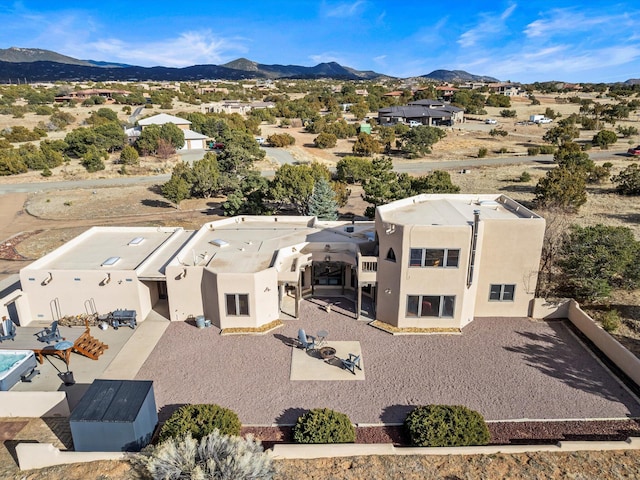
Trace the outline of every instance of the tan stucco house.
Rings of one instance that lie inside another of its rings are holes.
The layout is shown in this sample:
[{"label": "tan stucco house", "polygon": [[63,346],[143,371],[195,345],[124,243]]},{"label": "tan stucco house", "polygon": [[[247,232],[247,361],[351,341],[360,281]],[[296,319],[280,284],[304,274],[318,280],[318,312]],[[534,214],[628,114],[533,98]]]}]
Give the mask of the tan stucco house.
[{"label": "tan stucco house", "polygon": [[[322,222],[313,217],[267,216],[241,216],[208,222],[195,232],[176,228],[95,227],[23,269],[20,274],[21,293],[20,324],[83,313],[94,307],[100,314],[120,308],[137,310],[140,321],[160,306],[172,322],[203,315],[220,328],[259,327],[278,319],[297,319],[299,302],[307,296],[343,296],[353,301],[356,318],[365,315],[397,327],[460,328],[479,316],[527,316],[534,296],[545,225],[544,219],[504,195],[419,195],[378,207],[374,222]],[[374,309],[362,311],[363,300]]]}]

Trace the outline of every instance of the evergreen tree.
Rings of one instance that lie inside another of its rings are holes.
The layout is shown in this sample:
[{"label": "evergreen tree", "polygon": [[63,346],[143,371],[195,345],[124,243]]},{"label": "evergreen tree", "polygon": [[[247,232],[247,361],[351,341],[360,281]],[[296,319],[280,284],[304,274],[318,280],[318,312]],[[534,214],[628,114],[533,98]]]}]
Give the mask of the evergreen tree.
[{"label": "evergreen tree", "polygon": [[335,192],[327,180],[321,177],[315,184],[312,195],[310,196],[308,206],[308,214],[315,216],[321,220],[337,220],[338,216],[338,205],[335,199]]}]

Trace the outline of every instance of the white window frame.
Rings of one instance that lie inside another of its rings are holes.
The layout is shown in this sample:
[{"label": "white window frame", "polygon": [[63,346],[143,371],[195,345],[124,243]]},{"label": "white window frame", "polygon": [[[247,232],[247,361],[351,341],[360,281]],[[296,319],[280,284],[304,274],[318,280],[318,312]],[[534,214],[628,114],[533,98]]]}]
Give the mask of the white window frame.
[{"label": "white window frame", "polygon": [[[227,316],[234,317],[241,317],[239,316],[245,317],[250,316],[249,301],[249,293],[225,293],[225,308]],[[246,299],[247,313],[240,313],[240,297],[245,295]],[[234,297],[235,313],[230,313],[228,306],[229,297]]]},{"label": "white window frame", "polygon": [[[454,318],[455,314],[455,309],[456,295],[416,295],[408,294],[407,296],[405,318]],[[426,297],[439,297],[439,307],[437,315],[422,315],[422,307],[425,301]],[[411,297],[416,297],[418,301],[418,308],[417,315],[409,315],[409,303]],[[453,309],[451,315],[444,315],[445,303],[447,299],[452,299],[453,303]]]},{"label": "white window frame", "polygon": [[[457,248],[411,248],[409,258],[409,268],[459,268],[460,262],[460,255],[461,249]],[[426,265],[427,255],[427,251],[443,251],[442,262],[440,265]],[[412,265],[413,253],[415,251],[421,251],[421,256],[420,265]],[[449,252],[453,252],[453,251],[457,252],[457,265],[449,265]]]},{"label": "white window frame", "polygon": [[[494,302],[511,302],[515,301],[515,297],[516,285],[514,284],[490,284],[489,301]],[[494,290],[494,287],[499,287],[499,298],[492,298],[492,294]],[[505,291],[506,287],[511,287],[511,298],[505,298]]]}]

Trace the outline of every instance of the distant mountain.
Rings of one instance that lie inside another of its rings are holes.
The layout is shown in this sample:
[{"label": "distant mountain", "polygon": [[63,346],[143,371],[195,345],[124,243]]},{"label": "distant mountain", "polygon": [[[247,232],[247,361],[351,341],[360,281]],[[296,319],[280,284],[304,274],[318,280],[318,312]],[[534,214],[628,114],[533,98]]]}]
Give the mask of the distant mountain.
[{"label": "distant mountain", "polygon": [[51,51],[42,49],[11,47],[7,49],[0,49],[0,61],[15,63],[22,63],[42,61],[53,62],[64,64],[89,66],[93,65],[89,61],[80,60]]},{"label": "distant mountain", "polygon": [[629,79],[623,83],[630,85],[635,85],[640,84],[640,79]]},{"label": "distant mountain", "polygon": [[426,75],[423,75],[422,78],[428,78],[434,80],[445,82],[459,83],[464,82],[499,82],[499,80],[493,77],[476,75],[460,70],[436,70]]},{"label": "distant mountain", "polygon": [[121,68],[130,67],[133,66],[129,64],[110,62],[100,61],[90,60],[83,60],[93,66],[104,67],[110,67]]},{"label": "distant mountain", "polygon": [[293,65],[271,65],[261,64],[244,58],[240,58],[221,66],[229,69],[238,70],[262,76],[273,79],[282,78],[323,78],[358,79],[369,80],[384,77],[384,75],[371,71],[360,71],[347,67],[342,66],[335,62],[321,63],[313,67],[308,67]]}]

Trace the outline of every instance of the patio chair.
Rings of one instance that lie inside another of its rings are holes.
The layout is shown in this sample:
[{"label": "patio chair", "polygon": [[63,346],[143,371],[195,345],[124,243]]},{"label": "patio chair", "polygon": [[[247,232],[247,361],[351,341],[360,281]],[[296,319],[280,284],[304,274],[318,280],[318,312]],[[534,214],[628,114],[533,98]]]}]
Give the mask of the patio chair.
[{"label": "patio chair", "polygon": [[351,373],[355,375],[355,368],[361,370],[360,362],[362,357],[359,355],[355,355],[349,352],[349,357],[346,359],[341,359],[343,367],[350,371]]},{"label": "patio chair", "polygon": [[43,342],[47,343],[56,342],[62,340],[62,338],[59,332],[58,325],[58,321],[53,321],[51,326],[44,329],[34,334],[37,338],[37,340]]},{"label": "patio chair", "polygon": [[14,341],[16,334],[16,327],[12,320],[6,318],[2,320],[2,332],[0,332],[0,342],[11,339],[10,340]]},{"label": "patio chair", "polygon": [[309,336],[306,334],[304,329],[299,329],[298,334],[298,340],[302,348],[306,350],[314,349],[316,345],[315,342],[315,337],[311,336]]}]

